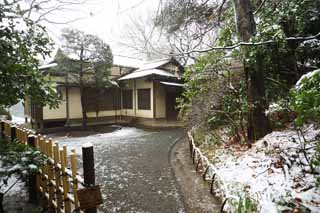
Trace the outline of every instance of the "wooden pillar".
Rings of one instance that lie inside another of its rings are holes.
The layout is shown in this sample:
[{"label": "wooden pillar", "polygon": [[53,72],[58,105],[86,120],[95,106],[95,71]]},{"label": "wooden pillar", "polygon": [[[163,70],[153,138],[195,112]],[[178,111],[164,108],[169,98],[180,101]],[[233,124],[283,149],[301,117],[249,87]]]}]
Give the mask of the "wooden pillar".
[{"label": "wooden pillar", "polygon": [[134,117],[138,116],[136,114],[136,113],[138,105],[137,104],[137,94],[136,83],[136,79],[134,79],[133,93],[133,97],[134,103],[133,101],[134,107]]},{"label": "wooden pillar", "polygon": [[[95,184],[95,178],[94,159],[94,151],[93,146],[91,143],[87,143],[82,146],[83,165],[84,181],[85,186],[94,186]],[[85,210],[85,213],[97,213],[97,208],[95,207],[96,208],[92,208]]]},{"label": "wooden pillar", "polygon": [[152,81],[153,86],[152,91],[153,92],[152,94],[153,98],[152,96],[153,104],[153,118],[156,119],[156,89],[158,85],[155,81]]},{"label": "wooden pillar", "polygon": [[14,125],[10,127],[10,134],[11,142],[15,141],[16,139],[16,126]]},{"label": "wooden pillar", "polygon": [[5,139],[5,131],[4,133],[5,129],[5,125],[4,121],[1,121],[1,133],[0,137],[1,135],[1,139]]},{"label": "wooden pillar", "polygon": [[[35,173],[33,173],[29,175],[29,186],[28,190],[29,194],[29,202],[35,204],[39,203],[38,202],[37,191],[37,174]],[[36,147],[36,136],[34,135],[30,135],[28,136],[28,140],[27,142],[30,147]]]}]

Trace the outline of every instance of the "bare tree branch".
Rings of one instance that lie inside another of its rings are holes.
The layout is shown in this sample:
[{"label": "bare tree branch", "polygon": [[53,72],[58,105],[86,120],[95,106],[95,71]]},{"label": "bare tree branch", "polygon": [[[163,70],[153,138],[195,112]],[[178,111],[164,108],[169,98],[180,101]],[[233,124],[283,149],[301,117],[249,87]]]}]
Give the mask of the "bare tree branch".
[{"label": "bare tree branch", "polygon": [[[231,50],[241,46],[256,46],[269,44],[274,43],[276,43],[276,41],[272,40],[267,40],[269,41],[253,42],[240,42],[236,44],[229,46],[223,46],[221,47],[217,46],[206,49],[201,49],[197,50],[195,49],[187,52],[183,52],[184,55],[192,53],[200,53],[209,52],[215,50]],[[317,34],[312,36],[302,37],[290,37],[284,39],[287,41],[304,41],[316,39],[320,39],[320,32]],[[179,54],[178,54],[176,55],[181,55]]]},{"label": "bare tree branch", "polygon": [[258,12],[259,14],[259,12],[264,5],[266,1],[267,0],[263,0],[256,10],[255,12],[254,10],[254,14],[255,16]]}]

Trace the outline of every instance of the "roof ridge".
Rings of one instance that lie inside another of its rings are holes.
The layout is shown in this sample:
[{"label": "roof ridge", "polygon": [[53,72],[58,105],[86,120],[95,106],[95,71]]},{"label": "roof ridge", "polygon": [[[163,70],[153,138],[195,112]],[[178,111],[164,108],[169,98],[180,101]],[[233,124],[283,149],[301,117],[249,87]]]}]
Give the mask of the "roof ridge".
[{"label": "roof ridge", "polygon": [[155,59],[157,60],[146,61],[145,64],[153,63],[167,60],[171,60],[170,56],[169,58]]}]

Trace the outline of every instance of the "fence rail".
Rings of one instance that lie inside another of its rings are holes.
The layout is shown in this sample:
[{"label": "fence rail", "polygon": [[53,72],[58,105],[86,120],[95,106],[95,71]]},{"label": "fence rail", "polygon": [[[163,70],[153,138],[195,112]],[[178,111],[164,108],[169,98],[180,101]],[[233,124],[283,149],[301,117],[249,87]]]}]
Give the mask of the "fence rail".
[{"label": "fence rail", "polygon": [[190,155],[192,159],[193,164],[195,165],[195,171],[202,175],[203,179],[203,181],[208,182],[209,182],[210,186],[210,193],[215,196],[218,197],[222,198],[223,200],[220,211],[222,212],[226,212],[225,209],[226,206],[230,207],[233,204],[231,203],[234,199],[238,201],[238,198],[233,196],[229,193],[225,184],[223,180],[219,175],[219,173],[214,165],[210,163],[208,159],[195,144],[195,140],[193,135],[193,131],[192,130],[187,132],[188,141],[189,143]]},{"label": "fence rail", "polygon": [[[14,124],[9,121],[1,121],[1,138],[11,142],[16,142],[31,146],[40,151],[45,156],[46,162],[38,171],[38,173],[29,177],[29,200],[34,203],[41,203],[42,206],[50,212],[63,212],[67,213],[76,212],[84,212],[80,209],[80,205],[77,190],[84,188],[88,188],[94,185],[94,165],[93,159],[85,158],[86,154],[82,154],[83,165],[91,165],[93,168],[89,168],[90,175],[90,181],[83,178],[78,174],[77,161],[77,155],[75,149],[71,149],[69,155],[66,145],[59,146],[59,144],[50,138],[47,138],[45,135],[37,134],[33,131]],[[82,152],[85,153],[91,152],[93,157],[93,147],[82,146]],[[84,210],[86,213],[97,212],[96,207]],[[89,170],[88,168],[84,168],[84,173]],[[84,177],[88,176],[88,174],[84,174]]]}]

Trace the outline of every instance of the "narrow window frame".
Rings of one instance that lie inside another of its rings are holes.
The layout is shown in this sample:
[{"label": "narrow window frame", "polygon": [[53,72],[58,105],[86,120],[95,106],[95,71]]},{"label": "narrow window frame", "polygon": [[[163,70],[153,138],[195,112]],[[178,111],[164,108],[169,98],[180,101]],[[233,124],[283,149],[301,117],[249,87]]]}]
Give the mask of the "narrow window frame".
[{"label": "narrow window frame", "polygon": [[142,89],[138,89],[137,92],[138,106],[138,110],[151,110],[151,88],[144,88]]},{"label": "narrow window frame", "polygon": [[133,90],[131,89],[125,89],[127,90],[123,90],[122,93],[122,108],[125,109],[133,109]]}]

